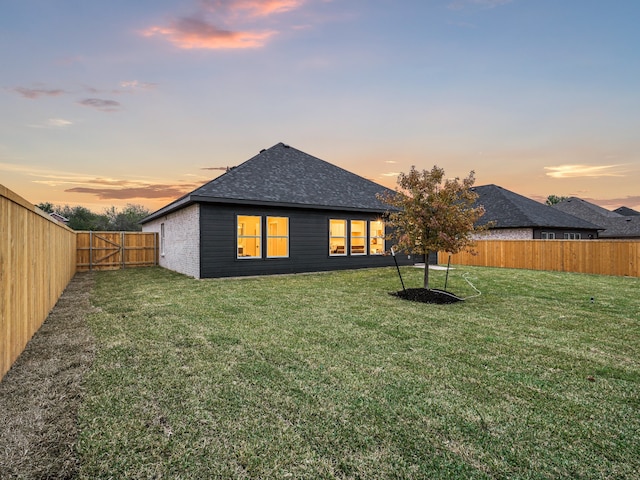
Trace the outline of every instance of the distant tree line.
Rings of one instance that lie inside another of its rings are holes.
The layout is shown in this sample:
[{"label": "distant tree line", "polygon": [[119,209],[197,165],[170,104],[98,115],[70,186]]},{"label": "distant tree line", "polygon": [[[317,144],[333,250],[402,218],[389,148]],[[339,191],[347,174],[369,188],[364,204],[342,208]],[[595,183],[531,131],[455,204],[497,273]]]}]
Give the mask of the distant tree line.
[{"label": "distant tree line", "polygon": [[105,209],[104,213],[99,214],[93,212],[87,208],[80,206],[72,206],[67,205],[63,206],[55,205],[49,202],[44,202],[36,206],[47,213],[55,213],[68,219],[67,226],[75,230],[84,231],[141,231],[142,227],[139,223],[142,219],[149,215],[151,211],[140,205],[128,204],[120,210],[113,206]]}]

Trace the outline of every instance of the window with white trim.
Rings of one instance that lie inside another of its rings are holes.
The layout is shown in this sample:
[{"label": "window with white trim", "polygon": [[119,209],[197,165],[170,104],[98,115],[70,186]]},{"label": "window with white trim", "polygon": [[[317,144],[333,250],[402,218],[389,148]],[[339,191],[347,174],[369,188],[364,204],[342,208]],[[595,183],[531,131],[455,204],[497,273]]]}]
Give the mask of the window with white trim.
[{"label": "window with white trim", "polygon": [[369,253],[372,255],[380,255],[384,253],[385,249],[385,228],[383,220],[374,220],[369,222]]},{"label": "window with white trim", "polygon": [[350,224],[351,228],[350,247],[350,251],[351,255],[366,255],[367,232],[366,229],[366,221],[362,220],[351,220]]},{"label": "window with white trim", "polygon": [[237,215],[237,258],[261,258],[261,228],[262,216],[253,216]]},{"label": "window with white trim", "polygon": [[267,217],[267,224],[266,229],[267,239],[267,258],[285,258],[289,256],[289,234],[288,217]]},{"label": "window with white trim", "polygon": [[552,240],[550,239],[555,239],[555,233],[553,232],[541,232],[541,239],[547,239]]},{"label": "window with white trim", "polygon": [[347,246],[347,221],[340,219],[330,219],[329,232],[329,254],[332,256],[343,256],[347,254],[346,244]]},{"label": "window with white trim", "polygon": [[579,233],[564,233],[564,239],[568,239],[573,240],[581,239],[581,234]]}]

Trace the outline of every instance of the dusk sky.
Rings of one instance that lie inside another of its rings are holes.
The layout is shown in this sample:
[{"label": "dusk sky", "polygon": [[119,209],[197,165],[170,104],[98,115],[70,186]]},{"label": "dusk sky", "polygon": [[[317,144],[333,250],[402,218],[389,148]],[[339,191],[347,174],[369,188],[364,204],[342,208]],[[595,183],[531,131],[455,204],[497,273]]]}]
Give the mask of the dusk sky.
[{"label": "dusk sky", "polygon": [[133,202],[155,210],[265,149],[280,141],[393,189],[398,173],[439,165],[449,177],[463,177],[475,169],[476,185],[495,184],[542,202],[548,195],[577,196],[611,209],[624,205],[640,210],[640,0],[112,0],[107,2],[58,0],[0,0],[0,183],[33,203],[81,205],[96,211]]}]

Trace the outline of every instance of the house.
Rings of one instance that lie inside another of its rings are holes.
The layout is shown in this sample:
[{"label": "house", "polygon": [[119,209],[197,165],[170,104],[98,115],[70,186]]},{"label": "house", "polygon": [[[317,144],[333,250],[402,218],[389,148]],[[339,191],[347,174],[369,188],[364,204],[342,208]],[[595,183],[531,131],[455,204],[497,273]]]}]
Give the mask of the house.
[{"label": "house", "polygon": [[593,239],[598,237],[599,226],[595,224],[533,200],[496,185],[491,184],[472,188],[478,195],[475,205],[483,205],[486,213],[480,218],[478,225],[484,225],[491,223],[489,230],[483,233],[480,238],[489,239]]},{"label": "house", "polygon": [[612,211],[614,212],[624,216],[640,216],[640,212],[625,206],[622,206]]},{"label": "house", "polygon": [[52,218],[57,221],[61,223],[67,224],[69,223],[69,219],[55,212],[50,212],[49,215]]},{"label": "house", "polygon": [[[633,214],[623,215],[615,211],[610,211],[604,208],[576,197],[570,197],[560,202],[552,207],[558,210],[570,214],[587,221],[600,225],[603,229],[599,234],[599,238],[604,239],[640,239],[640,216]],[[633,212],[635,210],[627,209]]]},{"label": "house", "polygon": [[[387,266],[393,264],[393,258],[386,254],[392,246],[384,239],[389,230],[382,219],[388,208],[376,195],[389,189],[282,143],[278,143],[188,194],[155,212],[141,221],[144,231],[158,232],[160,240],[159,265],[198,278],[277,274]],[[396,257],[400,264],[413,264],[413,259],[408,254]]]}]

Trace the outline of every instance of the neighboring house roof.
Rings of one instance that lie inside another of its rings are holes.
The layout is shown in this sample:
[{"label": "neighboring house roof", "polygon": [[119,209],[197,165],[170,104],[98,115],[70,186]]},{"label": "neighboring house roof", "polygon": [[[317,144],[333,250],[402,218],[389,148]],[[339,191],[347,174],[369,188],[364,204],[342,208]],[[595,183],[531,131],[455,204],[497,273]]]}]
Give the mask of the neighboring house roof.
[{"label": "neighboring house roof", "polygon": [[598,234],[600,238],[617,238],[640,237],[640,216],[625,216],[615,212],[610,211],[592,203],[586,201],[577,197],[570,197],[560,202],[552,207],[556,209],[602,226],[604,230]]},{"label": "neighboring house roof", "polygon": [[383,212],[389,210],[389,206],[378,200],[376,194],[392,190],[282,143],[278,143],[273,147],[263,150],[257,155],[147,217],[140,223],[145,223],[170,212],[196,202],[213,203],[231,203],[303,207],[307,208]]},{"label": "neighboring house roof", "polygon": [[491,184],[472,188],[479,196],[474,204],[484,206],[485,212],[477,224],[482,225],[493,222],[492,228],[557,228],[591,230],[601,229],[598,225],[574,216],[505,189],[499,186]]},{"label": "neighboring house roof", "polygon": [[612,211],[614,212],[624,216],[640,216],[640,212],[637,211],[625,206],[622,206]]},{"label": "neighboring house roof", "polygon": [[49,216],[58,221],[66,224],[67,223],[69,222],[69,219],[55,212],[51,212],[50,211]]}]

